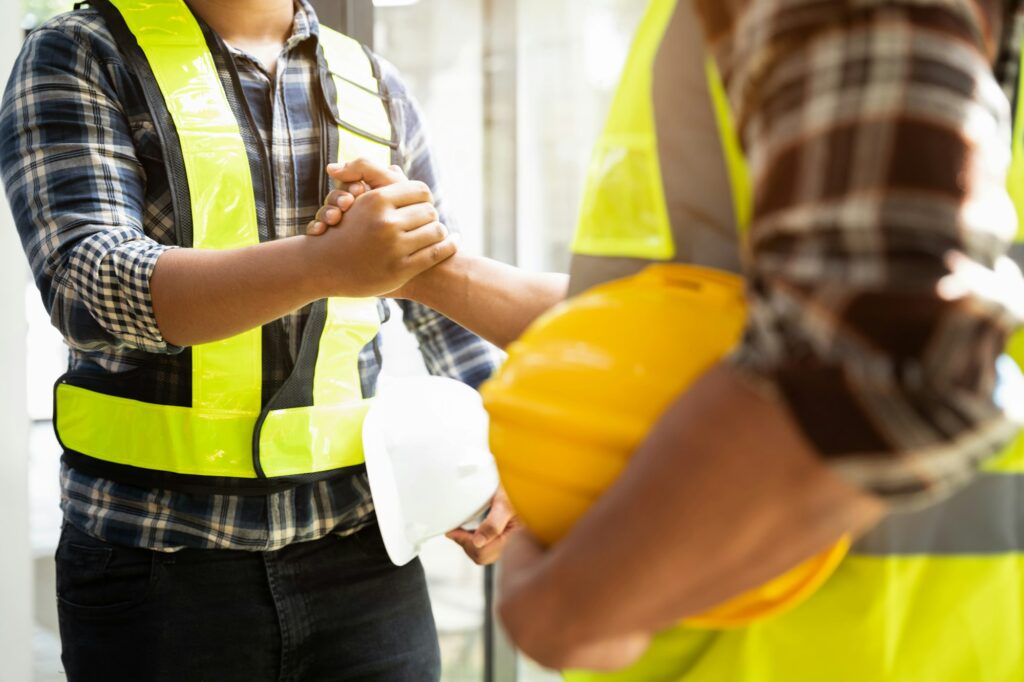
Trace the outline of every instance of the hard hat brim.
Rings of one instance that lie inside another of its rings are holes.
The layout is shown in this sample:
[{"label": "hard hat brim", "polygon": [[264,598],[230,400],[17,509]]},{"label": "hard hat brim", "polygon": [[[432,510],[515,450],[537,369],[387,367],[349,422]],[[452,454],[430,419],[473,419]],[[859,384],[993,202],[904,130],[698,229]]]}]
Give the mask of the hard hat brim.
[{"label": "hard hat brim", "polygon": [[419,553],[419,548],[411,542],[405,532],[401,504],[401,497],[398,490],[391,460],[388,455],[384,437],[386,425],[381,422],[383,415],[371,406],[367,413],[363,426],[363,444],[367,474],[380,532],[389,558],[397,566],[403,566],[412,561]]}]

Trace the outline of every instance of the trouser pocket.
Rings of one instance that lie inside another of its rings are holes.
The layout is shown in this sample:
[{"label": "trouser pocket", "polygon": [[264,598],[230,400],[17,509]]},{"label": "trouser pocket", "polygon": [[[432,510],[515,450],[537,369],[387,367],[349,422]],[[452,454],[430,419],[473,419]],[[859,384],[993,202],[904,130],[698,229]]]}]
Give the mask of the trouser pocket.
[{"label": "trouser pocket", "polygon": [[149,550],[118,546],[92,537],[69,524],[64,525],[55,558],[56,566],[58,609],[66,615],[87,618],[101,618],[108,615],[116,615],[140,606],[150,597],[157,582],[158,564],[156,553]]}]

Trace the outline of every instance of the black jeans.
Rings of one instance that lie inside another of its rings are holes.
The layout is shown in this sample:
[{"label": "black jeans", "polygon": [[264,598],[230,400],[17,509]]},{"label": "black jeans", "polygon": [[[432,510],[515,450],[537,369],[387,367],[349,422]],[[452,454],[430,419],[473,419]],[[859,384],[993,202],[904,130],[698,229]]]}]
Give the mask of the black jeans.
[{"label": "black jeans", "polygon": [[108,544],[66,524],[56,553],[58,606],[64,665],[70,682],[119,681],[229,682],[365,680],[395,682],[427,682],[440,679],[440,651],[422,568],[418,560],[400,569],[389,562],[376,525],[347,538],[333,536],[264,553],[222,550],[188,550],[167,554]]}]

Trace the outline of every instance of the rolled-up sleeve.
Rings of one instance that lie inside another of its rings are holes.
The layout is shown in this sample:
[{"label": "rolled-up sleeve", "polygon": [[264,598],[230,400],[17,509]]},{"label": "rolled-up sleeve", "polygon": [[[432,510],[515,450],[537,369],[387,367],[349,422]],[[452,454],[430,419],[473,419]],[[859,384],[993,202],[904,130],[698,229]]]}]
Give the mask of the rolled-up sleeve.
[{"label": "rolled-up sleeve", "polygon": [[[1001,261],[1016,231],[1016,217],[1005,187],[1010,147],[1010,104],[993,75],[992,64],[1001,26],[1001,3],[896,2],[859,3],[788,0],[783,2],[698,0],[750,165],[756,200],[749,238],[750,319],[743,343],[730,361],[784,401],[810,441],[835,470],[860,487],[898,504],[917,503],[948,493],[970,478],[979,462],[999,451],[1019,428],[995,402],[996,361],[1018,320],[1006,301],[1024,301],[1020,272]],[[949,286],[952,271],[973,274]]]},{"label": "rolled-up sleeve", "polygon": [[32,272],[52,321],[72,348],[85,351],[135,349],[162,354],[178,351],[161,337],[154,315],[149,286],[158,257],[172,246],[151,240],[143,230],[145,175],[136,155],[130,123],[119,105],[109,66],[114,56],[96,52],[85,34],[61,31],[59,22],[29,35],[12,73],[0,111],[0,165],[8,199]]}]

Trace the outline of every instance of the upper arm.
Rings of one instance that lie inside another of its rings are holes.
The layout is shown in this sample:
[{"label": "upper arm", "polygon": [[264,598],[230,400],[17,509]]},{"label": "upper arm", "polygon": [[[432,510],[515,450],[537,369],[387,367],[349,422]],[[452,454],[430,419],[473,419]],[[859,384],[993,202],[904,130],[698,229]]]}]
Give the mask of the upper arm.
[{"label": "upper arm", "polygon": [[53,321],[71,344],[82,348],[128,346],[161,350],[167,348],[156,331],[148,296],[148,278],[159,254],[168,246],[155,244],[143,230],[146,177],[134,144],[132,126],[120,100],[123,72],[117,68],[118,55],[81,24],[70,20],[59,20],[28,36],[9,81],[0,115],[0,163],[11,209],[36,282]]},{"label": "upper arm", "polygon": [[[750,233],[751,308],[746,340],[734,360],[748,371],[774,384],[818,451],[848,480],[892,501],[919,501],[967,480],[975,463],[1013,435],[1014,428],[993,401],[995,361],[1016,319],[981,287],[968,287],[963,296],[943,296],[939,283],[950,274],[949,255],[955,252],[991,272],[1016,232],[1016,218],[1005,187],[1011,119],[1007,99],[994,77],[991,61],[1001,18],[978,3],[898,2],[853,7],[850,3],[794,1],[772,5],[763,2],[727,3],[733,13],[710,10],[712,3],[701,2],[751,168],[756,203]],[[730,40],[729,30],[746,40]],[[1020,288],[1019,277],[1006,285]]]}]

